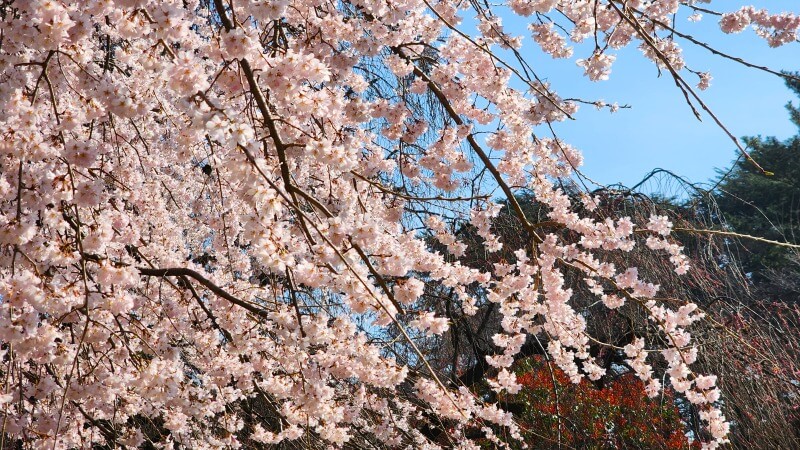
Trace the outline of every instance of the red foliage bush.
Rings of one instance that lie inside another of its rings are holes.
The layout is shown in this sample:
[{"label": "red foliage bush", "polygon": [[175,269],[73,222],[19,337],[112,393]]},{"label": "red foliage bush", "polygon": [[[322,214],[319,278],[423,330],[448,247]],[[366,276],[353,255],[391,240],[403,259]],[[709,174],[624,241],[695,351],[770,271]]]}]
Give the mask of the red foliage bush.
[{"label": "red foliage bush", "polygon": [[520,409],[517,419],[530,448],[568,448],[595,449],[618,448],[675,449],[701,448],[698,441],[690,442],[686,435],[686,428],[671,393],[667,392],[654,399],[647,398],[644,392],[644,384],[631,373],[625,373],[601,387],[586,379],[578,384],[572,384],[566,374],[554,365],[537,356],[521,361],[517,368],[518,381],[524,388],[516,395],[505,396],[504,400]]}]

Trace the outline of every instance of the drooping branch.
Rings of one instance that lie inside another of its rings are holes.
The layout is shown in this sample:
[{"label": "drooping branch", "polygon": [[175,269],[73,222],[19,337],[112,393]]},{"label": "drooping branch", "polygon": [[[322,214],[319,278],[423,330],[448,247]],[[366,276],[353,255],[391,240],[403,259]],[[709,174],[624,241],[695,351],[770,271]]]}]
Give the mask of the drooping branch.
[{"label": "drooping branch", "polygon": [[250,303],[240,299],[229,293],[212,282],[199,273],[191,269],[185,268],[148,268],[140,267],[137,269],[142,276],[162,277],[167,277],[171,276],[178,277],[188,277],[192,278],[218,296],[232,303],[245,309],[259,317],[268,318],[268,313],[264,310]]}]

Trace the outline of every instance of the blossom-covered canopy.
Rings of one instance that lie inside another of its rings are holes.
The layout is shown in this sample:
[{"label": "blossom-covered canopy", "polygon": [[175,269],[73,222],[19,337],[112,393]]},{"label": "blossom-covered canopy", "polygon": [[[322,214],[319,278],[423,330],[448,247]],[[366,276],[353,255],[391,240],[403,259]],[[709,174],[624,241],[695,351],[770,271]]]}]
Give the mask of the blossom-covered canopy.
[{"label": "blossom-covered canopy", "polygon": [[[140,447],[147,442],[159,448],[229,448],[313,439],[333,447],[362,442],[393,448],[474,447],[473,437],[511,443],[521,435],[512,414],[437,375],[415,340],[448,332],[448,321],[419,298],[433,285],[451,288],[468,315],[484,300],[496,304],[502,314],[502,331],[493,337],[499,352],[487,359],[496,370],[489,382],[497,391],[521,388],[509,368],[527,338],[542,337],[550,357],[574,381],[602,376],[604,369],[590,356],[586,319],[573,308],[564,271],[575,271],[609,309],[632,301],[647,311],[666,344],[658,349],[640,338],[623,349],[651,396],[662,388],[650,365],[656,358],[665,362],[670,386],[700,407],[712,448],[724,441],[728,430],[713,377],[691,371],[697,353],[686,327],[701,316],[690,302],[676,310],[657,301],[658,280],[641,280],[636,267],[616,267],[598,252],[625,252],[642,244],[681,274],[690,269],[680,247],[669,239],[671,223],[661,215],[639,224],[625,217],[598,219],[579,212],[596,209],[598,200],[586,194],[579,203],[559,186],[582,163],[579,151],[554,136],[533,131],[574,116],[580,102],[561,98],[534,74],[538,66],[520,37],[505,33],[501,19],[514,15],[530,24],[531,43],[556,59],[572,57],[571,43],[596,41],[596,49],[576,62],[592,81],[608,78],[616,50],[632,44],[674,79],[689,99],[704,108],[694,89],[708,87],[710,74],[689,72],[682,58],[672,15],[683,9],[718,20],[724,33],[752,27],[773,46],[796,42],[800,17],[747,7],[718,16],[700,0],[512,0],[499,5],[449,0],[324,1],[320,0],[0,0],[0,421],[0,439],[30,448]],[[491,230],[503,201],[519,218],[529,239],[513,260],[485,272],[457,262],[465,247],[451,227],[453,219],[474,225],[489,254],[505,245]],[[525,193],[547,206],[547,219],[570,233],[548,234],[526,215],[514,196]],[[416,357],[415,369],[393,357],[379,337],[391,328]],[[419,424],[447,422],[447,441],[436,442]],[[478,31],[469,34],[463,20],[474,21]]]}]

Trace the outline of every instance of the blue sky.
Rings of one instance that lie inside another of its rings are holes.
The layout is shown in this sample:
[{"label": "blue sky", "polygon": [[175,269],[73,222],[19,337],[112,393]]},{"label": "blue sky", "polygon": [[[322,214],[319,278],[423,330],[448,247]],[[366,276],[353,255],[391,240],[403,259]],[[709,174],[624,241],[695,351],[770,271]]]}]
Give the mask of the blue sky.
[{"label": "blue sky", "polygon": [[[523,53],[540,77],[545,78],[563,98],[575,97],[630,105],[632,109],[622,109],[613,114],[584,105],[573,121],[556,125],[556,130],[560,137],[583,151],[585,158],[583,172],[605,185],[620,182],[631,186],[656,167],[668,169],[694,182],[704,182],[715,176],[715,169],[727,167],[738,154],[735,146],[721,129],[706,115],[700,123],[694,116],[667,72],[659,78],[657,69],[633,46],[619,52],[609,81],[590,82],[575,64],[576,59],[589,56],[593,47],[576,46],[574,57],[567,60],[553,60],[538,50],[521,20],[513,22],[505,20],[505,30],[524,36]],[[797,134],[797,128],[789,120],[784,105],[795,98],[779,77],[726,60],[688,42],[680,40],[688,67],[694,70],[711,72],[714,78],[709,89],[699,94],[735,136],[774,136],[784,139]],[[791,44],[773,50],[750,29],[738,35],[726,35],[719,31],[716,17],[706,14],[700,22],[688,22],[685,15],[677,18],[677,29],[734,56],[778,70],[800,70],[800,43]],[[755,1],[757,7],[767,7],[771,12],[788,11],[800,13],[800,3],[796,0]],[[732,10],[741,4],[737,2],[713,2],[714,7]],[[686,80],[694,86],[698,77],[684,71]],[[775,172],[780,168],[766,168]]]}]

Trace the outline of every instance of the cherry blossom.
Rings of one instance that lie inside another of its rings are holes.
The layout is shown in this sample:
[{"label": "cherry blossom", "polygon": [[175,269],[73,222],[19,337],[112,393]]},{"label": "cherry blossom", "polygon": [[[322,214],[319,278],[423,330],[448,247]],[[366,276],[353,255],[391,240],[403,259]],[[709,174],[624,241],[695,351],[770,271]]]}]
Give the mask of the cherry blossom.
[{"label": "cherry blossom", "polygon": [[[627,252],[642,244],[683,274],[690,269],[680,246],[670,240],[671,223],[660,215],[643,224],[622,216],[599,220],[588,214],[602,201],[587,195],[574,202],[559,183],[576,175],[583,159],[579,150],[538,130],[575,117],[581,102],[558,95],[523,62],[528,39],[503,29],[503,14],[527,23],[535,43],[551,58],[568,58],[584,50],[570,44],[595,41],[597,47],[575,61],[592,81],[608,79],[617,49],[634,44],[659,67],[669,67],[678,78],[690,70],[678,43],[665,28],[676,12],[690,7],[679,1],[519,0],[476,10],[469,2],[404,0],[389,2],[146,0],[21,0],[0,5],[0,368],[3,440],[27,448],[136,447],[148,442],[157,448],[235,448],[307,439],[322,447],[341,447],[360,440],[387,447],[441,448],[421,424],[445,420],[449,442],[476,449],[467,437],[477,433],[499,446],[522,437],[511,413],[462,386],[452,385],[431,364],[425,343],[437,340],[452,326],[446,312],[421,299],[444,288],[458,296],[467,315],[476,313],[481,295],[499,311],[498,353],[486,358],[494,372],[486,381],[499,391],[520,389],[510,369],[528,339],[544,339],[550,357],[574,382],[604,374],[589,352],[588,318],[573,308],[571,279],[585,283],[608,309],[635,303],[659,331],[664,345],[639,340],[625,348],[629,363],[654,396],[661,389],[651,364],[660,357],[672,386],[699,407],[714,448],[724,442],[728,430],[714,376],[691,371],[698,354],[688,330],[703,315],[689,302],[678,308],[657,302],[658,280],[642,280],[636,267],[617,267],[603,260],[602,252]],[[470,249],[456,223],[476,228],[485,254],[507,249],[493,228],[503,204],[519,218],[527,238],[513,260],[480,270],[459,261]],[[721,31],[732,34],[751,26],[774,47],[797,41],[798,16],[747,7],[721,15]],[[543,205],[545,219],[568,233],[543,233],[516,200],[524,193]],[[712,75],[702,73],[699,88],[707,87]]]}]

